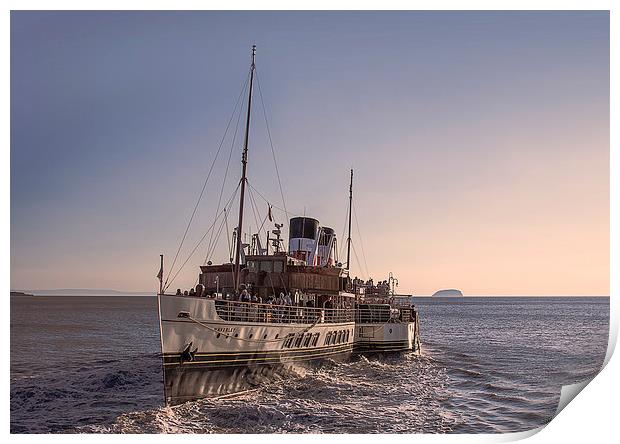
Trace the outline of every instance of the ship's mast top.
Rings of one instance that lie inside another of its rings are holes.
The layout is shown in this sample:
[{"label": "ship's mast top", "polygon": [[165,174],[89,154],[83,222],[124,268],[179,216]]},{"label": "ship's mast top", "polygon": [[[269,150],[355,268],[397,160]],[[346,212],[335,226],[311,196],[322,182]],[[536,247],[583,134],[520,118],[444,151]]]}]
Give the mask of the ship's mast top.
[{"label": "ship's mast top", "polygon": [[347,256],[346,269],[349,270],[350,268],[350,259],[351,237],[351,223],[352,201],[352,197],[353,175],[353,169],[351,169],[350,174],[349,202],[349,207],[348,228],[347,251]]},{"label": "ship's mast top", "polygon": [[240,200],[238,224],[236,234],[236,246],[234,276],[235,291],[238,291],[240,284],[240,256],[243,245],[242,235],[243,215],[245,188],[247,180],[246,173],[247,167],[248,149],[250,122],[254,75],[255,71],[255,65],[256,45],[252,45],[252,61],[250,69],[250,74],[249,91],[247,113],[245,131],[244,146],[242,156],[242,175],[240,185]]}]

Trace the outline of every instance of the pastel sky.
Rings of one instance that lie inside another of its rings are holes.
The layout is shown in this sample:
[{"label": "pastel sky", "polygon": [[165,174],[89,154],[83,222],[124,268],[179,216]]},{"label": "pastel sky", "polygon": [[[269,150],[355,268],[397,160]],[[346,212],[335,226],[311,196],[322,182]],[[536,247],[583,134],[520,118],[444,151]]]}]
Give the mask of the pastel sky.
[{"label": "pastel sky", "polygon": [[[317,218],[341,235],[346,213],[349,168],[355,168],[355,207],[359,229],[354,231],[353,275],[385,279],[391,270],[400,280],[399,291],[425,295],[444,288],[458,288],[468,295],[609,295],[609,14],[605,12],[11,12],[11,289],[108,288],[137,291],[156,290],[160,252],[171,262],[249,69],[250,46],[256,43],[258,72],[288,210]],[[211,223],[231,145],[231,169],[225,193],[230,193],[239,177],[242,136],[225,143],[179,259],[183,261]],[[251,184],[277,206],[282,206],[260,102],[255,94],[248,172]],[[193,286],[207,250],[203,244],[176,279],[173,288]],[[228,258],[226,237],[222,236],[212,260]],[[257,225],[250,210],[245,218],[254,231]],[[258,209],[264,214],[267,205],[259,200]]]}]

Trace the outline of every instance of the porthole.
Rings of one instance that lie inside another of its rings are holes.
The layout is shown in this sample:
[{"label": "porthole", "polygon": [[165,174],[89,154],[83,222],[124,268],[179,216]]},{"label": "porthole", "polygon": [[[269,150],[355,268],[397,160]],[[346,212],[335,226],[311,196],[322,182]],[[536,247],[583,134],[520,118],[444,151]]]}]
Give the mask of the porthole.
[{"label": "porthole", "polygon": [[279,334],[276,334],[275,339],[278,339],[279,338]]},{"label": "porthole", "polygon": [[235,333],[234,337],[236,338],[240,335],[238,333]]},{"label": "porthole", "polygon": [[390,327],[389,331],[390,335],[392,333],[392,329]]},{"label": "porthole", "polygon": [[216,338],[220,338],[220,334],[219,332],[216,336]]},{"label": "porthole", "polygon": [[249,338],[250,340],[253,336],[253,334],[249,334]]},{"label": "porthole", "polygon": [[266,333],[263,337],[263,339],[266,339],[267,338],[267,334]]}]

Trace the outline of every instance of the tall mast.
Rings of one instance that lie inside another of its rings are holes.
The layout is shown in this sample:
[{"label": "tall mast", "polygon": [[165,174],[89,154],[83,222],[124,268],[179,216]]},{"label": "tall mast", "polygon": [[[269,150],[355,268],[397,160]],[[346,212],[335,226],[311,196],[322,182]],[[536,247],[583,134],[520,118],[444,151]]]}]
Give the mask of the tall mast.
[{"label": "tall mast", "polygon": [[350,259],[351,237],[351,224],[352,202],[352,197],[353,175],[353,169],[351,169],[350,176],[349,210],[348,227],[347,251],[347,262],[346,269],[349,270],[350,266]]},{"label": "tall mast", "polygon": [[253,88],[253,81],[255,69],[255,63],[256,45],[252,45],[252,60],[250,74],[249,94],[245,132],[244,146],[242,156],[242,173],[240,193],[239,216],[238,220],[236,246],[235,261],[235,269],[234,278],[235,290],[238,291],[240,282],[240,255],[243,241],[242,240],[243,212],[244,202],[245,186],[247,181],[246,174],[248,151],[249,133],[250,125],[251,107]]}]

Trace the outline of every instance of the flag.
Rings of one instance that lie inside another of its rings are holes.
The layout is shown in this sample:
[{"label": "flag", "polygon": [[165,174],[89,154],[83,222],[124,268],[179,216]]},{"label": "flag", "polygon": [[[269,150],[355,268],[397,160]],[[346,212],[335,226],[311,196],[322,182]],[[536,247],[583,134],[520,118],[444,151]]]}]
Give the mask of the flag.
[{"label": "flag", "polygon": [[271,205],[268,205],[268,217],[271,223],[272,222],[273,222],[272,208]]}]

